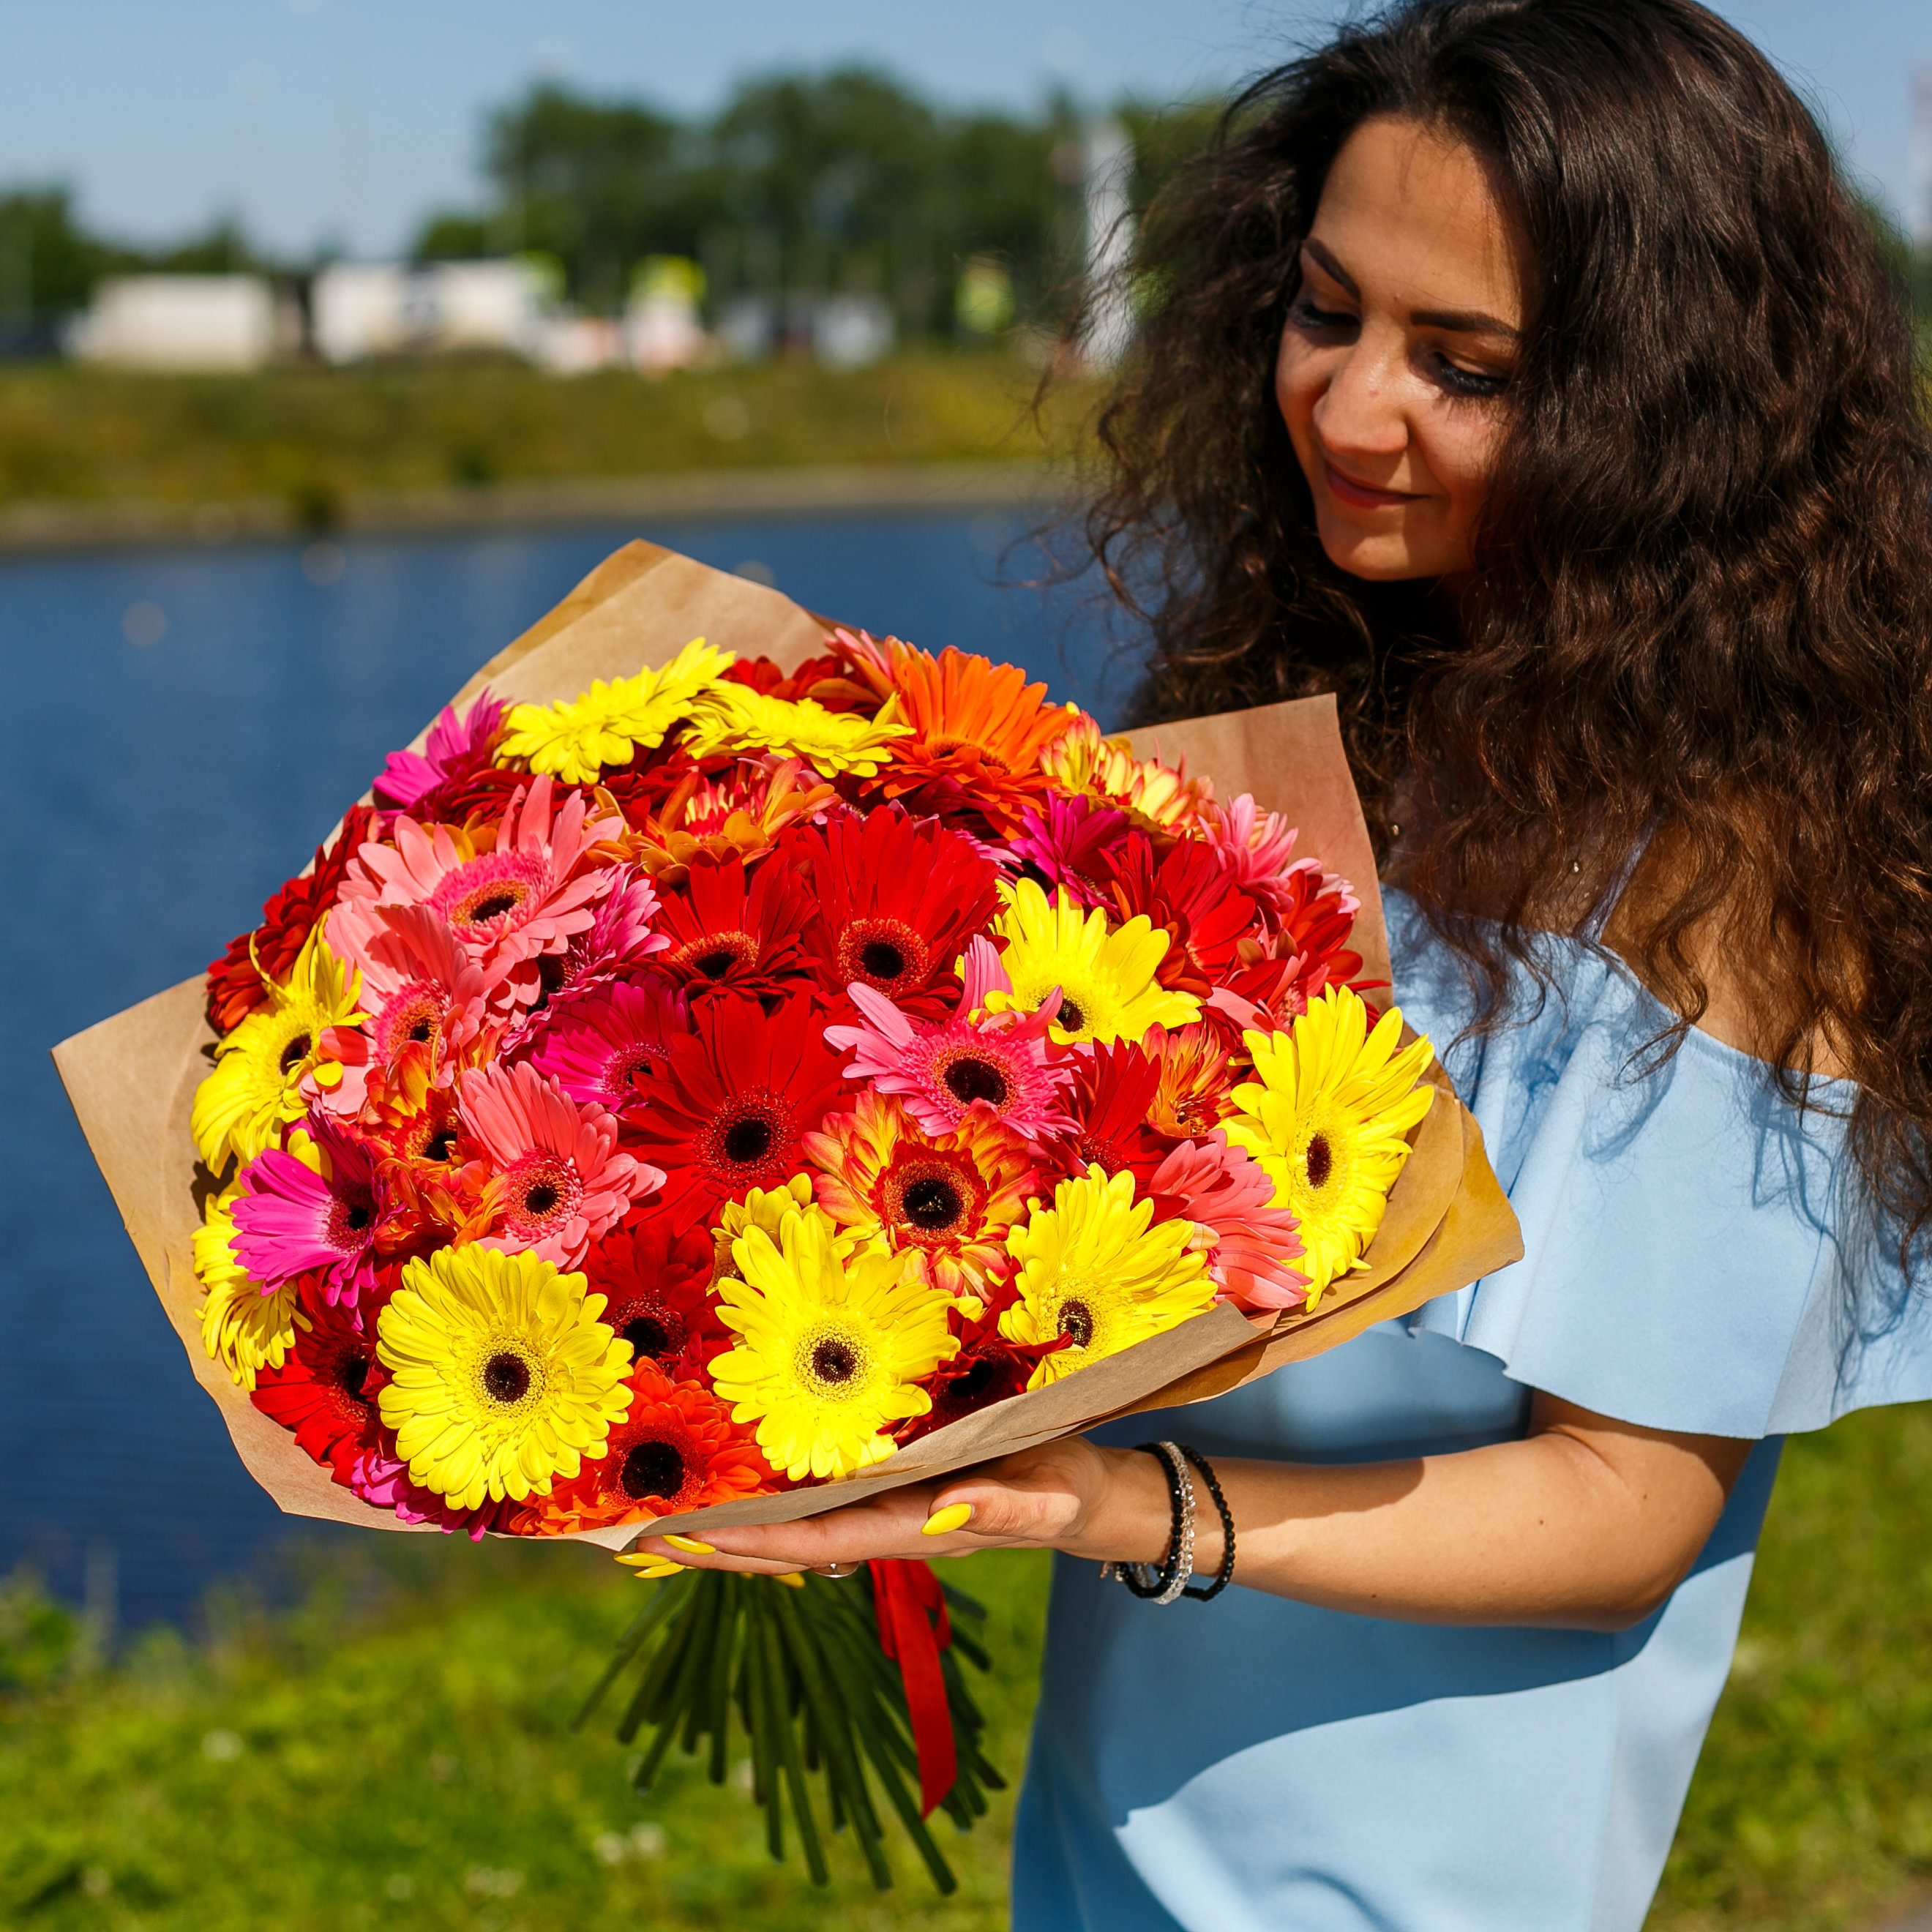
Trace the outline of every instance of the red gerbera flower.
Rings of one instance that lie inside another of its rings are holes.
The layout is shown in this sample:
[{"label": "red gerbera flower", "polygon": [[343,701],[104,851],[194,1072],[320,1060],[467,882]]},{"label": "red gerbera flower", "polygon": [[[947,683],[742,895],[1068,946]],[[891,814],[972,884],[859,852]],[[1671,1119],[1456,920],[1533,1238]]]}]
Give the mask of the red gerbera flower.
[{"label": "red gerbera flower", "polygon": [[1363,971],[1363,958],[1346,946],[1358,906],[1345,881],[1310,867],[1294,871],[1276,883],[1282,921],[1280,929],[1266,943],[1243,946],[1244,963],[1226,982],[1230,992],[1263,1010],[1277,1025],[1286,1024],[1306,1011],[1309,1002],[1331,983],[1352,984]]},{"label": "red gerbera flower", "polygon": [[780,842],[778,863],[808,874],[814,911],[804,935],[823,986],[836,995],[854,982],[864,983],[915,1016],[935,1018],[950,1008],[958,988],[952,964],[998,910],[997,867],[967,839],[934,820],[914,819],[890,806],[793,830]]},{"label": "red gerbera flower", "polygon": [[1110,896],[1122,922],[1140,914],[1170,934],[1170,944],[1156,974],[1160,985],[1204,998],[1236,964],[1240,941],[1258,926],[1257,903],[1240,885],[1235,868],[1223,855],[1204,841],[1186,838],[1158,855],[1150,838],[1137,831],[1106,860]]},{"label": "red gerbera flower", "polygon": [[778,1478],[758,1448],[754,1429],[734,1423],[729,1409],[704,1388],[669,1382],[653,1362],[638,1364],[628,1381],[633,1396],[627,1418],[611,1430],[605,1453],[519,1514],[517,1527],[547,1535],[676,1515],[736,1497],[766,1493],[779,1486]]},{"label": "red gerbera flower", "polygon": [[263,905],[262,924],[253,932],[237,936],[208,970],[207,1010],[211,1024],[224,1035],[266,1000],[266,982],[284,980],[311,932],[332,906],[349,864],[370,834],[374,814],[368,807],[357,806],[349,812],[332,846],[317,848],[312,870],[304,876],[290,880]]},{"label": "red gerbera flower", "polygon": [[850,678],[839,656],[829,653],[806,659],[789,674],[769,657],[739,658],[721,674],[721,681],[739,684],[762,695],[788,701],[810,700],[835,712],[876,710],[878,700],[874,694]]},{"label": "red gerbera flower", "polygon": [[300,1295],[292,1350],[279,1367],[260,1370],[251,1399],[256,1407],[294,1432],[297,1443],[315,1462],[331,1469],[333,1480],[347,1486],[356,1457],[375,1446],[381,1430],[375,1397],[386,1374],[376,1360],[376,1323],[359,1330],[347,1306],[332,1306],[305,1293]]},{"label": "red gerbera flower", "polygon": [[1031,1345],[1014,1342],[998,1334],[999,1316],[1013,1298],[1010,1292],[974,1322],[962,1328],[958,1352],[922,1383],[932,1401],[929,1411],[910,1421],[897,1436],[902,1444],[927,1435],[998,1402],[1024,1392],[1041,1357],[1071,1345],[1071,1335],[1057,1334],[1047,1342]]},{"label": "red gerbera flower", "polygon": [[808,997],[796,996],[768,1015],[757,1000],[725,994],[693,1008],[694,1034],[676,1042],[655,1076],[652,1098],[630,1125],[631,1142],[668,1175],[659,1205],[679,1228],[710,1218],[718,1207],[750,1189],[782,1186],[802,1165],[800,1138],[818,1126],[841,1090],[839,1060],[825,1046]]},{"label": "red gerbera flower", "polygon": [[1124,1041],[1095,1048],[1077,1062],[1067,1106],[1076,1124],[1074,1133],[1051,1143],[1041,1150],[1067,1175],[1077,1178],[1096,1163],[1108,1174],[1131,1170],[1142,1189],[1174,1144],[1148,1124],[1160,1084],[1162,1064],[1136,1045]]},{"label": "red gerbera flower", "polygon": [[683,888],[667,894],[658,914],[658,928],[670,940],[670,950],[654,962],[686,985],[694,998],[722,989],[756,994],[779,993],[811,970],[798,936],[812,908],[798,884],[782,865],[759,865],[748,884],[743,862],[735,859],[724,862],[700,856],[692,862]]},{"label": "red gerbera flower", "polygon": [[592,1248],[584,1265],[592,1290],[607,1298],[602,1321],[630,1344],[638,1362],[652,1362],[674,1380],[698,1380],[714,1355],[730,1345],[733,1338],[718,1321],[710,1291],[714,1261],[713,1237],[700,1225],[676,1230],[667,1215],[656,1210],[614,1230]]}]

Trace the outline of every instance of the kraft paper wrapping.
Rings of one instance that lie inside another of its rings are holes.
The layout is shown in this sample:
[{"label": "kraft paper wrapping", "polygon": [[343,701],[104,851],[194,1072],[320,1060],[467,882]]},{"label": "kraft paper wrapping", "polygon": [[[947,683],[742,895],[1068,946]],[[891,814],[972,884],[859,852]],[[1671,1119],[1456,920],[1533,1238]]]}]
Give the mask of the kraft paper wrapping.
[{"label": "kraft paper wrapping", "polygon": [[[1479,1130],[1438,1066],[1430,1072],[1439,1095],[1423,1121],[1363,1270],[1332,1286],[1315,1311],[1252,1318],[1223,1305],[1070,1377],[966,1417],[844,1482],[732,1502],[651,1526],[692,1528],[800,1519],[881,1491],[1031,1448],[1125,1413],[1202,1400],[1322,1351],[1520,1257],[1517,1224],[1487,1162]],[[208,1189],[188,1126],[194,1090],[212,1065],[214,1042],[199,978],[184,982],[66,1040],[52,1051],[58,1070],[125,1226],[199,1382],[217,1405],[244,1466],[285,1513],[389,1530],[411,1528],[332,1481],[204,1352],[190,1243]],[[743,656],[765,655],[788,667],[821,650],[828,626],[777,592],[637,541],[600,564],[562,603],[479,670],[452,700],[460,710],[486,685],[505,700],[551,702],[668,658],[695,635]],[[1389,977],[1387,941],[1371,849],[1339,737],[1333,700],[1322,698],[1187,721],[1136,735],[1136,748],[1211,775],[1222,798],[1247,791],[1299,826],[1298,849],[1348,878],[1362,902],[1352,941],[1372,980]],[[635,1523],[581,1533],[580,1539],[622,1550],[643,1533]]]}]

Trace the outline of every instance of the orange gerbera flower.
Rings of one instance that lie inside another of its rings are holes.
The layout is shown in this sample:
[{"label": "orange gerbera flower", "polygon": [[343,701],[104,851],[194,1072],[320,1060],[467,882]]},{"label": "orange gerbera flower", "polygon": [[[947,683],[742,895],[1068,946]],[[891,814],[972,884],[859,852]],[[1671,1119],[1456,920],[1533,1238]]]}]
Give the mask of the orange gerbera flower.
[{"label": "orange gerbera flower", "polygon": [[1047,705],[1045,684],[1027,684],[1023,670],[947,649],[937,658],[895,640],[886,640],[899,720],[910,728],[910,736],[894,741],[880,784],[887,797],[916,796],[922,812],[975,806],[1003,833],[1018,830],[1020,808],[1047,789],[1042,760],[1078,715],[1070,709]]},{"label": "orange gerbera flower", "polygon": [[1184,760],[1175,766],[1136,758],[1127,737],[1104,738],[1096,720],[1080,712],[1046,755],[1044,764],[1052,784],[1061,790],[1100,799],[1126,810],[1132,820],[1145,829],[1167,832],[1188,830],[1195,824],[1204,802],[1212,797],[1211,782],[1204,778],[1189,778]]},{"label": "orange gerbera flower", "polygon": [[1149,1124],[1160,1133],[1178,1140],[1203,1139],[1233,1110],[1231,1094],[1234,1077],[1227,1042],[1217,1027],[1204,1021],[1169,1032],[1152,1029],[1140,1043],[1142,1049],[1156,1059],[1160,1073],[1147,1115]]},{"label": "orange gerbera flower", "polygon": [[993,1121],[971,1116],[956,1130],[934,1137],[923,1132],[897,1100],[868,1090],[857,1095],[851,1110],[831,1116],[822,1130],[804,1136],[800,1150],[817,1169],[814,1186],[820,1204],[837,1223],[899,1252],[914,1250],[923,1256],[930,1280],[950,1293],[975,1294],[1004,1256],[1006,1232],[1024,1214],[1037,1178],[1025,1144],[1017,1134]]},{"label": "orange gerbera flower", "polygon": [[700,1386],[670,1382],[652,1361],[639,1363],[628,1378],[632,1402],[624,1420],[610,1430],[606,1453],[583,1466],[578,1477],[555,1484],[548,1495],[533,1500],[512,1526],[521,1534],[550,1534],[676,1515],[737,1497],[767,1492],[779,1486],[776,1474],[758,1450],[753,1429],[734,1424],[725,1406]]}]

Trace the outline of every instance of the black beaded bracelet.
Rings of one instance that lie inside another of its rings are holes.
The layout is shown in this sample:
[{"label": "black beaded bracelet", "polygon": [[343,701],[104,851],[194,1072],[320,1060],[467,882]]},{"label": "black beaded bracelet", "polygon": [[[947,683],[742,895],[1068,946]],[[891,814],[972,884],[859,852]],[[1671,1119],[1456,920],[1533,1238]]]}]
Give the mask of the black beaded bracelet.
[{"label": "black beaded bracelet", "polygon": [[1161,1443],[1148,1442],[1135,1445],[1137,1452],[1152,1455],[1167,1478],[1172,1514],[1169,1544],[1159,1566],[1124,1562],[1103,1564],[1102,1574],[1117,1576],[1138,1599],[1172,1601],[1184,1579],[1183,1564],[1190,1564],[1192,1538],[1184,1534],[1188,1527],[1184,1466],[1168,1455]]},{"label": "black beaded bracelet", "polygon": [[1205,1588],[1185,1588],[1182,1594],[1196,1601],[1208,1601],[1221,1593],[1232,1580],[1235,1561],[1236,1537],[1232,1511],[1210,1462],[1190,1444],[1177,1445],[1204,1480],[1220,1518],[1224,1537],[1224,1549],[1214,1580]]}]

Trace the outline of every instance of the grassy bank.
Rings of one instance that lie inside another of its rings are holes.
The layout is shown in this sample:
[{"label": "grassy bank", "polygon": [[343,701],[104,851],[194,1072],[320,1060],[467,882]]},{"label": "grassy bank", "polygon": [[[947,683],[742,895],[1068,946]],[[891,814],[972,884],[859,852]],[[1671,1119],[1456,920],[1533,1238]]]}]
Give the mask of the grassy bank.
[{"label": "grassy bank", "polygon": [[[909,1851],[895,1847],[898,1888],[875,1894],[842,1843],[829,1895],[766,1858],[754,1814],[737,1790],[716,1790],[683,1759],[648,1799],[632,1796],[607,1717],[573,1738],[566,1718],[642,1589],[594,1555],[370,1538],[359,1570],[334,1563],[289,1614],[215,1604],[205,1641],[150,1634],[110,1671],[74,1658],[67,1619],[17,1588],[1,1605],[0,1814],[0,1919],[37,1928],[235,1932],[272,1922],[285,1932],[392,1926],[629,1932],[639,1925],[831,1932],[914,1926],[957,1932],[1001,1926],[1010,1792],[972,1837],[940,1831],[963,1882],[956,1899],[936,1900]],[[1932,1870],[1932,1412],[1874,1412],[1792,1445],[1773,1508],[1738,1666],[1705,1754],[1650,1932],[1829,1932],[1874,1925]],[[1045,1566],[1029,1556],[990,1555],[962,1568],[958,1580],[988,1601],[1004,1672],[984,1690],[995,1762],[1019,1772],[1042,1606]]]},{"label": "grassy bank", "polygon": [[191,506],[279,500],[310,522],[358,494],[746,466],[1036,459],[1069,442],[1087,397],[1070,390],[1041,426],[1030,418],[1031,376],[1016,361],[985,355],[902,358],[862,371],[837,374],[802,362],[677,374],[654,382],[615,370],[566,382],[510,364],[428,364],[359,370],[290,368],[232,377],[144,375],[52,364],[0,368],[0,504],[124,501]]}]

